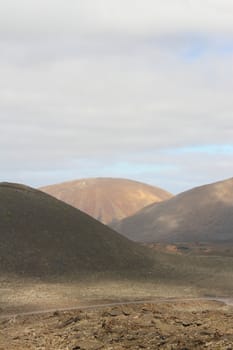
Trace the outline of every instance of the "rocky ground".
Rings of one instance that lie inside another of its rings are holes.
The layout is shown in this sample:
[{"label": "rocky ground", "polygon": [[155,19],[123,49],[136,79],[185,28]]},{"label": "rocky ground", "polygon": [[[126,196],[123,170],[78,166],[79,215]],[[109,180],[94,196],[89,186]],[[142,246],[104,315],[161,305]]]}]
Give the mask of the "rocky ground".
[{"label": "rocky ground", "polygon": [[162,349],[167,350],[218,349],[233,350],[233,308],[217,301],[203,301],[194,299],[189,301],[162,301],[151,304],[125,305],[95,309],[83,309],[72,311],[57,311],[44,314],[5,317],[0,320],[0,350],[13,349],[21,350],[29,349],[52,350],[92,350],[105,349],[109,350],[132,349]]}]

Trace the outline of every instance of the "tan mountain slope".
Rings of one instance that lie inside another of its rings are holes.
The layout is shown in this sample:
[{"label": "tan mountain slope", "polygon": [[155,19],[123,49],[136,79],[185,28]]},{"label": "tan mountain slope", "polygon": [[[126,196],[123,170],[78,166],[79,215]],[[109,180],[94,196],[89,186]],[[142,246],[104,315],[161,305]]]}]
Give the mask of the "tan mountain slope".
[{"label": "tan mountain slope", "polygon": [[171,194],[159,188],[135,181],[125,179],[109,178],[90,178],[62,183],[41,188],[41,190],[77,208],[83,211],[102,222],[106,224],[126,217],[135,213],[142,208],[152,203],[162,201],[171,198]]},{"label": "tan mountain slope", "polygon": [[195,188],[180,194],[168,200],[161,203],[151,205],[143,209],[134,215],[119,222],[114,227],[117,231],[136,241],[145,242],[204,242],[233,241],[233,178],[227,180]]},{"label": "tan mountain slope", "polygon": [[49,276],[68,274],[78,274],[83,272],[92,273],[96,271],[128,271],[150,266],[151,261],[147,250],[135,243],[130,241],[84,213],[40,191],[22,185],[7,183],[0,183],[0,273],[10,272],[18,274],[30,275]]}]

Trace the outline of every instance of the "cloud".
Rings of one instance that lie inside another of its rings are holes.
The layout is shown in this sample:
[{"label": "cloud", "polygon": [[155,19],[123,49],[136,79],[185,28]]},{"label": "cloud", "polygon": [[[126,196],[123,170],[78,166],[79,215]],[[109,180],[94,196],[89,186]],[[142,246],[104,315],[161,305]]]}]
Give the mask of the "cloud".
[{"label": "cloud", "polygon": [[[9,0],[1,7],[0,18],[0,113],[1,131],[0,144],[1,178],[32,184],[36,186],[77,177],[113,175],[128,177],[136,177],[175,191],[213,178],[213,173],[221,178],[233,173],[229,155],[205,152],[209,145],[232,145],[233,126],[232,121],[233,59],[233,6],[231,1],[167,1],[134,0],[116,1],[92,0],[46,1],[34,2],[23,0],[19,2]],[[189,149],[196,146],[198,156],[192,152],[174,155],[164,152],[170,149]]]},{"label": "cloud", "polygon": [[152,35],[163,32],[170,33],[175,30],[181,32],[186,31],[204,33],[202,31],[216,33],[232,33],[232,28],[233,6],[231,0],[194,0],[178,0],[174,1],[170,0],[157,1],[151,0],[120,0],[116,2],[115,0],[69,0],[68,4],[65,0],[42,0],[36,3],[27,0],[23,0],[19,2],[15,0],[9,0],[2,6],[0,18],[0,30],[10,36],[13,34],[22,35],[26,37],[41,35],[45,36],[52,35],[70,35],[81,34],[86,35],[90,34],[129,35],[145,36]]}]

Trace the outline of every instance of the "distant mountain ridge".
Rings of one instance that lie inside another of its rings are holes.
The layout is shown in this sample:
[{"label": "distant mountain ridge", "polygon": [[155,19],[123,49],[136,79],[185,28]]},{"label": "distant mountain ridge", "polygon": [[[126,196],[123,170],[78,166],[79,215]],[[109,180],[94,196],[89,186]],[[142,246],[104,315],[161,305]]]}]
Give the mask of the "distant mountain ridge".
[{"label": "distant mountain ridge", "polygon": [[113,226],[117,231],[123,234],[127,237],[136,241],[153,243],[154,242],[212,242],[229,241],[233,242],[233,177],[226,180],[194,188],[188,191],[182,193],[170,199],[160,203],[150,205],[140,211],[134,215],[117,223]]},{"label": "distant mountain ridge", "polygon": [[135,213],[140,209],[152,203],[162,201],[172,197],[170,193],[160,188],[149,185],[136,181],[126,179],[112,178],[89,178],[66,182],[39,188],[43,191],[85,212],[103,223],[108,224],[114,221],[119,220]]},{"label": "distant mountain ridge", "polygon": [[50,276],[85,273],[91,274],[97,271],[130,271],[150,266],[150,258],[147,250],[122,236],[84,213],[38,190],[20,184],[0,183],[0,273],[11,273],[29,276]]}]

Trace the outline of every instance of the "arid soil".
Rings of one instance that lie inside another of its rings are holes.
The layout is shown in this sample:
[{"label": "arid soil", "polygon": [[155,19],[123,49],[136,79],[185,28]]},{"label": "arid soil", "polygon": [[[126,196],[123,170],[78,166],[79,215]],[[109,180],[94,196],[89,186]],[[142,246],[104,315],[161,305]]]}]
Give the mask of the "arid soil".
[{"label": "arid soil", "polygon": [[202,301],[193,299],[192,301],[163,301],[151,304],[125,305],[95,309],[82,309],[74,311],[57,311],[39,315],[8,317],[0,320],[0,350],[10,349],[25,350],[23,349],[58,350],[91,350],[106,349],[110,350],[131,349],[162,349],[171,350],[177,349],[181,350],[204,349],[223,349],[228,350],[233,349],[233,308],[217,301]]}]

